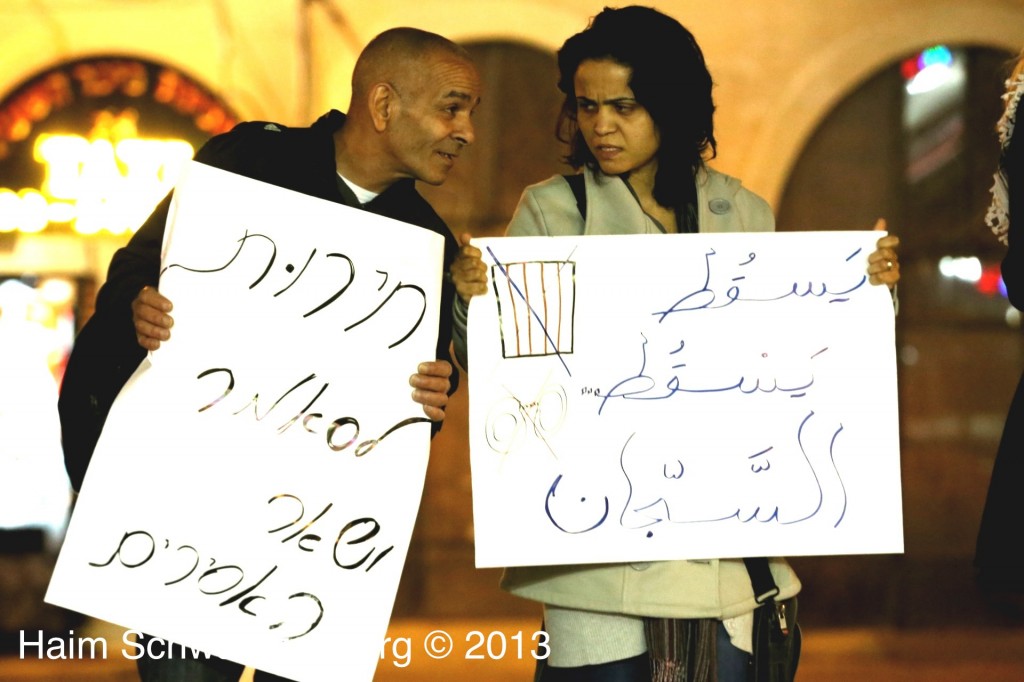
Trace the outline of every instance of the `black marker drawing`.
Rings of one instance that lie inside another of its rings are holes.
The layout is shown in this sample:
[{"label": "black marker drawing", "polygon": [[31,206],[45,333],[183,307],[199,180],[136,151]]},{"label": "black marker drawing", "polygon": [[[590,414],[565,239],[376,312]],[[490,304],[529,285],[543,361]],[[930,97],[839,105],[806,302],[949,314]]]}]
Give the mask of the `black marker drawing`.
[{"label": "black marker drawing", "polygon": [[[243,616],[260,619],[263,615],[257,605],[262,602],[276,604],[296,598],[296,594],[280,597],[281,581],[271,580],[278,568],[277,564],[272,566],[257,579],[246,584],[246,569],[240,565],[223,563],[212,557],[207,558],[208,567],[197,574],[202,554],[191,545],[182,545],[171,551],[169,539],[159,544],[152,534],[144,529],[125,531],[108,559],[102,562],[88,562],[95,569],[115,570],[119,567],[128,570],[142,570],[165,589],[173,590],[172,594],[188,598],[189,589],[205,597],[215,597],[213,603],[219,608],[234,606]],[[317,605],[315,616],[300,614],[286,624],[292,632],[284,639],[291,640],[310,634],[319,624],[324,612],[321,601],[315,595],[298,592]],[[176,555],[183,550],[195,557],[188,571],[180,575],[180,568],[174,569]],[[272,630],[284,626],[287,622],[278,622],[265,626]]]},{"label": "black marker drawing", "polygon": [[[350,257],[342,253],[333,252],[320,255],[315,247],[310,250],[300,268],[289,262],[275,269],[279,259],[278,246],[271,237],[245,230],[234,251],[229,257],[223,255],[218,264],[206,268],[170,262],[161,272],[161,276],[177,271],[194,275],[211,275],[225,272],[230,267],[244,273],[255,269],[254,277],[248,285],[248,290],[254,290],[267,280],[268,286],[280,287],[269,293],[272,299],[287,294],[311,299],[311,306],[300,318],[308,318],[335,304],[350,288],[357,279],[357,266]],[[425,290],[417,284],[398,282],[389,290],[385,290],[389,273],[379,270],[374,270],[384,281],[373,289],[384,296],[367,310],[360,301],[358,310],[345,309],[343,314],[353,319],[341,328],[348,333],[378,316],[387,321],[389,330],[393,329],[396,316],[406,321],[397,326],[399,336],[388,344],[387,348],[394,348],[409,339],[419,328],[426,314],[428,302]],[[307,272],[311,273],[303,282],[305,287],[296,286]],[[283,272],[285,280],[276,284],[268,283],[279,278]],[[260,261],[266,261],[261,270]]]}]

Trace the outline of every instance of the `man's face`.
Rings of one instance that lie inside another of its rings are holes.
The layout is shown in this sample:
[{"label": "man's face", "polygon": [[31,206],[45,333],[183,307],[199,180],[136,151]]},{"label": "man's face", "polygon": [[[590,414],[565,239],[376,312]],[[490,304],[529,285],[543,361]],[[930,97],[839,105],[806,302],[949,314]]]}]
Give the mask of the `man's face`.
[{"label": "man's face", "polygon": [[399,96],[399,106],[389,129],[389,143],[399,176],[413,178],[435,186],[443,183],[462,149],[474,141],[474,130],[471,117],[480,99],[480,78],[472,64],[454,55],[438,52],[425,57],[425,64],[403,82],[394,84]]}]

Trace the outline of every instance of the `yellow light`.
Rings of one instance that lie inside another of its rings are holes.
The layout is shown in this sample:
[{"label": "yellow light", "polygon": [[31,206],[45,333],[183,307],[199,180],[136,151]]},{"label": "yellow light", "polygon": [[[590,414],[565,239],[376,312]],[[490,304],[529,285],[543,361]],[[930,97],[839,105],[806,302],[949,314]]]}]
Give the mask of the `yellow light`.
[{"label": "yellow light", "polygon": [[81,136],[44,134],[37,138],[33,150],[34,158],[44,165],[45,173],[41,190],[27,189],[14,194],[11,190],[0,189],[0,231],[39,232],[49,223],[70,223],[79,234],[95,234],[103,230],[117,234],[133,232],[141,225],[162,197],[173,187],[186,163],[192,158],[195,149],[186,140],[124,138],[115,144],[104,137],[89,140]]},{"label": "yellow light", "polygon": [[36,233],[45,229],[48,223],[47,218],[47,210],[48,204],[46,199],[38,190],[26,189],[19,193],[21,202],[19,230],[28,233]]},{"label": "yellow light", "polygon": [[12,232],[18,228],[17,215],[20,210],[20,198],[13,191],[4,188],[0,188],[0,233],[7,232]]},{"label": "yellow light", "polygon": [[86,219],[76,219],[73,224],[74,231],[83,235],[89,235],[98,234],[102,228],[97,221]]},{"label": "yellow light", "polygon": [[37,139],[32,152],[35,160],[45,165],[45,178],[41,189],[49,195],[59,199],[75,199],[80,180],[82,163],[88,153],[89,145],[87,140],[79,136],[42,134]]},{"label": "yellow light", "polygon": [[72,203],[55,201],[48,204],[47,211],[47,218],[50,223],[70,223],[75,219],[76,213],[76,206]]},{"label": "yellow light", "polygon": [[68,280],[60,278],[48,278],[38,285],[37,288],[42,299],[46,302],[54,306],[59,306],[71,302],[74,292],[74,288]]},{"label": "yellow light", "polygon": [[175,182],[185,164],[194,156],[194,148],[188,142],[181,140],[164,140],[135,138],[122,140],[115,147],[116,156],[130,171],[128,178],[147,182],[154,181],[158,182],[167,189]]}]

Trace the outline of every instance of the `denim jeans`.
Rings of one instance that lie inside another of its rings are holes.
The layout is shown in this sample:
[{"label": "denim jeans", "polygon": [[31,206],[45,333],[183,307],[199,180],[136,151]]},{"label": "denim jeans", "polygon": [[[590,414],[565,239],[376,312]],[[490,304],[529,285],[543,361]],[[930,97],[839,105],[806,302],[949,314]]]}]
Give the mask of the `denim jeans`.
[{"label": "denim jeans", "polygon": [[719,621],[716,638],[717,676],[717,682],[747,682],[751,674],[752,656],[744,651],[733,646],[728,633],[721,621]]},{"label": "denim jeans", "polygon": [[534,682],[650,682],[651,676],[651,669],[648,654],[645,653],[632,658],[600,664],[569,668],[561,668],[548,666],[545,661],[539,659]]}]

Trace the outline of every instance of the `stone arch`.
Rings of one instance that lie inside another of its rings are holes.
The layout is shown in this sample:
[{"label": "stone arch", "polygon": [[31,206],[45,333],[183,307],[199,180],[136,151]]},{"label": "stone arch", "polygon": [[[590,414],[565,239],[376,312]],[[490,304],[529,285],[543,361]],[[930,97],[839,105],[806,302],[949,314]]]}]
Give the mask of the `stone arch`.
[{"label": "stone arch", "polygon": [[817,52],[808,56],[803,68],[788,76],[779,100],[748,149],[740,175],[746,184],[755,187],[773,206],[777,205],[792,169],[807,141],[837,103],[871,75],[902,57],[933,43],[970,44],[1015,52],[1024,47],[1024,14],[1001,3],[988,9],[980,4],[945,3],[940,9],[933,5],[904,7],[874,22],[865,24]]}]

